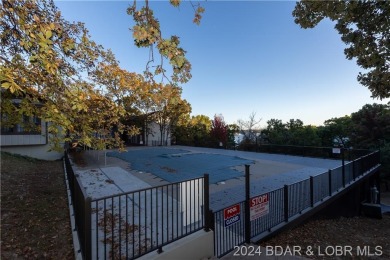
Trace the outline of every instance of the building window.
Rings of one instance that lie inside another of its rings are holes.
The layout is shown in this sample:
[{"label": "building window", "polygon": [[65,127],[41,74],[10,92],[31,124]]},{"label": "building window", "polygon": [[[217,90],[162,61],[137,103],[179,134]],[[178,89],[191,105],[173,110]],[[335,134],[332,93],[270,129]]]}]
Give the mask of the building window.
[{"label": "building window", "polygon": [[1,134],[7,134],[16,135],[21,134],[19,135],[26,134],[41,134],[42,127],[41,124],[41,119],[35,116],[26,116],[24,115],[20,123],[18,124],[12,124],[8,122],[10,118],[7,115],[3,114],[1,116]]}]

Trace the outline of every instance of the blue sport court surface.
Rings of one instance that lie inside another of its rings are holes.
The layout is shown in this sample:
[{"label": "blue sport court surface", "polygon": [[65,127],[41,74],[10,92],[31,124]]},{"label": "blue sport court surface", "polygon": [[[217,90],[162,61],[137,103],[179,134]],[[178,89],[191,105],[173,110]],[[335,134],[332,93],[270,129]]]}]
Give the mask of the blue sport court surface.
[{"label": "blue sport court surface", "polygon": [[210,183],[213,184],[230,179],[243,177],[243,172],[237,171],[235,167],[253,163],[253,161],[236,156],[209,153],[193,152],[183,149],[177,149],[161,147],[153,148],[130,150],[126,152],[111,152],[106,155],[121,159],[131,164],[131,168],[139,171],[152,173],[160,178],[172,183],[195,178],[201,177],[207,172],[210,177]]}]

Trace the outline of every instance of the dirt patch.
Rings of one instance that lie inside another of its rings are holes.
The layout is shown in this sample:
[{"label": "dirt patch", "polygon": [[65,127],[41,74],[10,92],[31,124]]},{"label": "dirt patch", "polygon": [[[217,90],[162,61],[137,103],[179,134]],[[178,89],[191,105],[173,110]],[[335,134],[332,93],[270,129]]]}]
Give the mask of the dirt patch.
[{"label": "dirt patch", "polygon": [[381,195],[381,203],[386,205],[390,206],[390,191],[388,192],[382,192]]},{"label": "dirt patch", "polygon": [[[262,246],[282,246],[285,251],[287,247],[298,246],[301,248],[302,256],[313,259],[365,259],[369,258],[378,259],[390,259],[390,214],[384,214],[382,220],[363,217],[328,219],[321,219],[313,220],[303,225],[291,230],[282,233],[260,244]],[[326,253],[331,254],[335,246],[340,246],[344,249],[352,248],[352,256],[345,250],[341,256],[332,255],[328,257]],[[327,252],[324,250],[329,247]],[[360,248],[360,254],[357,252]],[[310,251],[306,250],[310,247]]]},{"label": "dirt patch", "polygon": [[1,152],[1,259],[74,259],[74,255],[65,182],[64,183],[63,161],[46,161],[36,160],[19,156],[13,156]]}]

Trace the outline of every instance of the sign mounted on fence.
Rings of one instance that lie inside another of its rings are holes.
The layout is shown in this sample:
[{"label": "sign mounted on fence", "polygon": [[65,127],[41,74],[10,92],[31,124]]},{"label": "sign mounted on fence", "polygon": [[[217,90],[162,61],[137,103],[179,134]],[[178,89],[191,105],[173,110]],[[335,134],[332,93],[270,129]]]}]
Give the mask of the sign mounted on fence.
[{"label": "sign mounted on fence", "polygon": [[341,153],[341,149],[339,148],[332,148],[332,153],[335,154],[340,154]]},{"label": "sign mounted on fence", "polygon": [[257,219],[269,213],[269,193],[252,198],[250,201],[250,221],[256,220]]},{"label": "sign mounted on fence", "polygon": [[240,205],[238,204],[236,204],[228,208],[224,209],[224,226],[227,227],[235,223],[240,221]]}]

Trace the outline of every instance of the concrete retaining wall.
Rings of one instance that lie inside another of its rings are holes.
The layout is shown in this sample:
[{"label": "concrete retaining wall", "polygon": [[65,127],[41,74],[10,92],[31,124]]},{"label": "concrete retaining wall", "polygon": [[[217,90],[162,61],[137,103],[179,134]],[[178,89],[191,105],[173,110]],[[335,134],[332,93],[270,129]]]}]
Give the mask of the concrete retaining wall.
[{"label": "concrete retaining wall", "polygon": [[48,152],[49,148],[50,148],[49,145],[37,145],[35,146],[17,146],[5,147],[1,147],[1,151],[8,152],[13,154],[17,154],[43,160],[57,160],[62,158],[63,157],[63,153],[55,152],[54,151]]},{"label": "concrete retaining wall", "polygon": [[163,252],[159,254],[155,251],[148,254],[138,259],[147,260],[151,259],[158,260],[184,259],[208,259],[214,256],[214,246],[213,233],[212,231],[206,232],[202,230],[195,233],[185,237],[168,245],[163,247]]}]

